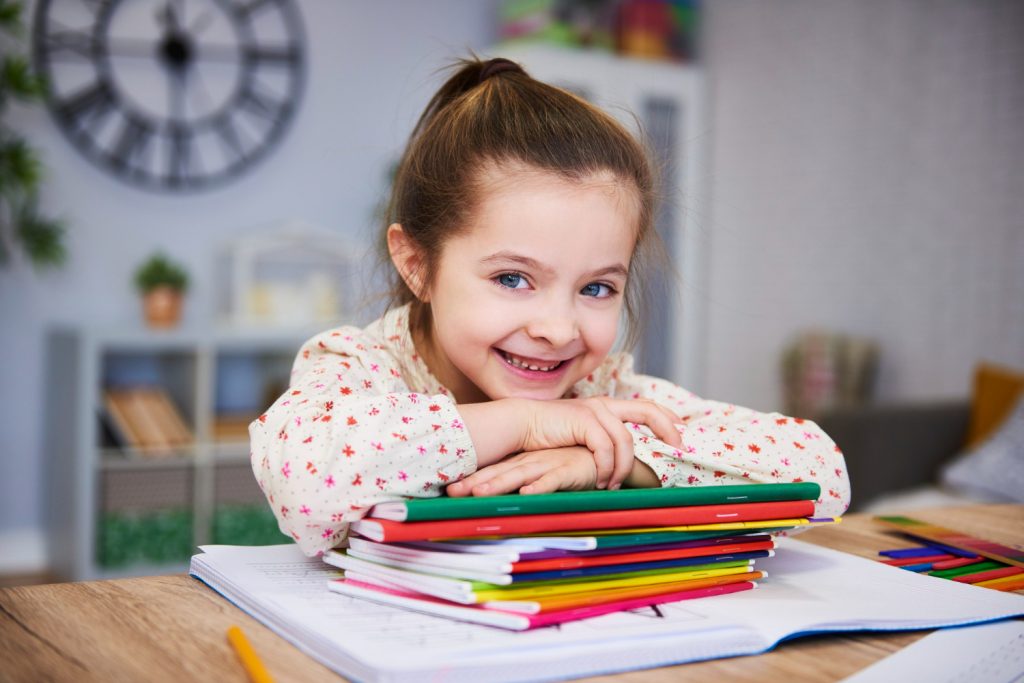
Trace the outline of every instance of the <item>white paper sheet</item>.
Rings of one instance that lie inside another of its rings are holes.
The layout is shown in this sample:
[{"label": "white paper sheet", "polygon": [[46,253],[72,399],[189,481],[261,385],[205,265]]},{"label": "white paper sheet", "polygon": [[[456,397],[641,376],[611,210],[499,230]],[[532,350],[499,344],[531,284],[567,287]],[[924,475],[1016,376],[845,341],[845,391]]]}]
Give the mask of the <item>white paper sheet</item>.
[{"label": "white paper sheet", "polygon": [[928,681],[932,683],[1011,683],[1024,681],[1024,621],[1014,620],[989,624],[941,630],[927,636],[894,654],[845,679],[842,683],[890,683],[894,681]]}]

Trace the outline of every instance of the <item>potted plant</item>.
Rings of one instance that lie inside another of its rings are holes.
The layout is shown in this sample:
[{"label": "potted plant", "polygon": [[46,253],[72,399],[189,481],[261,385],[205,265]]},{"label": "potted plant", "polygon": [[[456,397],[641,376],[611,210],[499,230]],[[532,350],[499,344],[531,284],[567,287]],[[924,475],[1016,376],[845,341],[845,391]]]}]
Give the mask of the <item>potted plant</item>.
[{"label": "potted plant", "polygon": [[22,20],[23,3],[13,0],[0,0],[0,110],[0,267],[8,265],[15,251],[22,251],[36,267],[57,266],[64,262],[66,255],[64,226],[60,221],[46,216],[39,210],[39,192],[44,173],[39,154],[8,120],[9,105],[16,101],[30,103],[40,99],[44,91],[43,84],[34,73],[28,59],[20,52],[25,30]]},{"label": "potted plant", "polygon": [[175,263],[162,253],[155,253],[135,271],[135,284],[142,295],[145,320],[149,326],[157,328],[167,328],[174,327],[180,319],[184,292],[188,286],[188,275],[183,267]]}]

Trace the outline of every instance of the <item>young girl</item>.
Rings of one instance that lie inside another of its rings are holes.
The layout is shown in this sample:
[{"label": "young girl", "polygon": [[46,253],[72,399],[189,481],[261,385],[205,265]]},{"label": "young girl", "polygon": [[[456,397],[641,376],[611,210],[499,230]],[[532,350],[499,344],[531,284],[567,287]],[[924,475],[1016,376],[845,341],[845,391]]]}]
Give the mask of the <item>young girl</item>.
[{"label": "young girl", "polygon": [[611,353],[622,311],[635,331],[639,283],[653,240],[654,178],[643,148],[616,120],[572,94],[537,81],[509,60],[465,61],[429,103],[414,130],[396,175],[384,239],[394,270],[393,309],[365,329],[343,327],[325,332],[306,342],[295,361],[290,389],[250,426],[253,470],[282,528],[310,556],[341,542],[348,524],[376,503],[406,497],[490,495],[598,488],[711,485],[723,483],[817,481],[823,487],[816,514],[834,517],[847,509],[850,492],[842,454],[814,423],[701,399],[664,380],[635,374],[628,353]]}]

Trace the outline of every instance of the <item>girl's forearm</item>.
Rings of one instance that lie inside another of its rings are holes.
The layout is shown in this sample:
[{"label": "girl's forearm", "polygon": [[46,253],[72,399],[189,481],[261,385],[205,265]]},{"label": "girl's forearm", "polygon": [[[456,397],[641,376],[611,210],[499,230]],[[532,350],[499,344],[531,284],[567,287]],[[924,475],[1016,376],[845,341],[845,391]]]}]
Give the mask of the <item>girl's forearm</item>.
[{"label": "girl's forearm", "polygon": [[477,467],[480,468],[497,462],[509,455],[521,451],[526,422],[523,401],[519,399],[500,399],[483,403],[457,405],[457,408],[469,433],[477,455]]}]

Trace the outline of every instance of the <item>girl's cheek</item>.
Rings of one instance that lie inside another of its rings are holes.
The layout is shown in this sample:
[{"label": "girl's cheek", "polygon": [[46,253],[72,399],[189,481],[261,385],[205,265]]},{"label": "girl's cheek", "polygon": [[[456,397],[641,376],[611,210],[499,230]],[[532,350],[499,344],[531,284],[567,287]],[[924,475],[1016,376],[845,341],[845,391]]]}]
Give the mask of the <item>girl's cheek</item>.
[{"label": "girl's cheek", "polygon": [[602,360],[610,352],[618,335],[619,327],[619,309],[613,311],[606,311],[591,321],[592,336],[588,345],[593,353],[601,355]]}]

